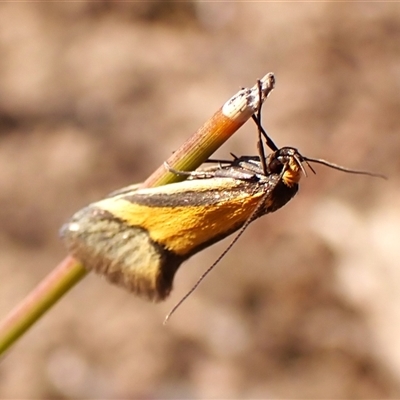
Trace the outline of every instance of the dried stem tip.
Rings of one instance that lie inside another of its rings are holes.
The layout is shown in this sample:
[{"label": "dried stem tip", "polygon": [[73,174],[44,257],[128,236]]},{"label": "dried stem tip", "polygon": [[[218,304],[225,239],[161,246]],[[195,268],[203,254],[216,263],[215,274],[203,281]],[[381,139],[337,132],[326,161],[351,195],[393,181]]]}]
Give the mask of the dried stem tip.
[{"label": "dried stem tip", "polygon": [[[248,118],[248,112],[254,113],[260,108],[260,97],[262,102],[265,100],[274,88],[275,84],[275,78],[273,73],[267,73],[260,81],[260,86],[258,83],[251,88],[244,88],[227,101],[222,108],[222,113],[229,118],[235,120],[239,119],[242,117],[247,120]],[[260,94],[260,88],[261,90],[261,97]]]},{"label": "dried stem tip", "polygon": [[[210,118],[178,149],[168,158],[167,162],[170,167],[177,170],[191,171],[196,169],[206,160],[250,118],[257,111],[273,89],[275,84],[274,73],[267,73],[256,85],[251,88],[244,88],[239,91],[232,97]],[[164,165],[161,165],[142,185],[142,187],[151,187],[163,185],[184,179],[165,170]]]}]

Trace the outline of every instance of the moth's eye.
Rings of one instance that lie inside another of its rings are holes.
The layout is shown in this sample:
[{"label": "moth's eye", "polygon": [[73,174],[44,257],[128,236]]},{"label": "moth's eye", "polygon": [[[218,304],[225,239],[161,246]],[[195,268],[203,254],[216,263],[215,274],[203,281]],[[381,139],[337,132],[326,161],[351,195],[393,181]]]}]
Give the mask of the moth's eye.
[{"label": "moth's eye", "polygon": [[269,166],[271,172],[273,173],[277,173],[281,172],[283,164],[281,155],[272,161]]},{"label": "moth's eye", "polygon": [[286,164],[288,161],[289,157],[285,156],[279,156],[278,159],[279,163],[282,165]]}]

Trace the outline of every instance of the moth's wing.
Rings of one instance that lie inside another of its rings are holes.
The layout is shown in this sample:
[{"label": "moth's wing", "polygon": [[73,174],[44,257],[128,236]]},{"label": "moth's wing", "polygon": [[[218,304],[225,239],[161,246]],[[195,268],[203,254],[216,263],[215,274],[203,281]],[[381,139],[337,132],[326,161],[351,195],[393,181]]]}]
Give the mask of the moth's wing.
[{"label": "moth's wing", "polygon": [[170,252],[152,240],[147,231],[139,226],[130,225],[103,208],[98,206],[94,203],[76,213],[69,222],[62,227],[61,235],[70,253],[80,261],[87,269],[92,270],[104,276],[111,282],[124,287],[139,296],[154,301],[164,300],[171,290],[174,274],[184,259]]},{"label": "moth's wing", "polygon": [[62,229],[61,234],[71,254],[83,263],[87,269],[97,271],[111,281],[125,287],[140,296],[153,300],[162,300],[171,292],[174,275],[181,263],[192,255],[229,235],[241,227],[257,205],[265,189],[250,182],[227,178],[215,178],[182,182],[149,189],[132,190],[94,203],[76,213]]}]

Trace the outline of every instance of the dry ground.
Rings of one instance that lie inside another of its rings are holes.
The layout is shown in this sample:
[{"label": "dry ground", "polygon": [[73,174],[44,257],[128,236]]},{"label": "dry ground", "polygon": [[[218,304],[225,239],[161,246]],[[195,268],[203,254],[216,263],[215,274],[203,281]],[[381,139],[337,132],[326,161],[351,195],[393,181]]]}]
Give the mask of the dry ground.
[{"label": "dry ground", "polygon": [[[277,87],[264,108],[264,124],[278,145],[294,145],[308,156],[321,157],[356,168],[364,168],[388,174],[389,182],[348,175],[318,166],[318,174],[304,180],[299,195],[280,212],[257,221],[166,327],[161,326],[164,315],[226,246],[226,242],[208,249],[185,264],[178,274],[171,300],[159,305],[148,304],[92,275],[79,284],[9,352],[0,365],[0,398],[400,398],[400,276],[399,261],[400,191],[399,187],[400,157],[400,5],[395,3],[144,3],[84,2],[0,4],[0,229],[1,316],[21,299],[66,255],[57,231],[75,210],[117,188],[143,179],[242,86],[252,86],[257,78],[272,70],[277,76]],[[255,129],[250,122],[217,153],[253,154],[255,150]]]}]

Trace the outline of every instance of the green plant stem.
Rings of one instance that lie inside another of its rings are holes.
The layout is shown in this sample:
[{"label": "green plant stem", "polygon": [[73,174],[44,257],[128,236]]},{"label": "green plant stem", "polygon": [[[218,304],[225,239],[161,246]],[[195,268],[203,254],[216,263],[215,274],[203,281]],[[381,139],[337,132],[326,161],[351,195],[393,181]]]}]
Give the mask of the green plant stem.
[{"label": "green plant stem", "polygon": [[87,274],[86,269],[79,263],[71,257],[66,257],[24,300],[16,307],[9,314],[0,324],[0,355],[6,350],[25,332],[51,307],[70,289]]}]

